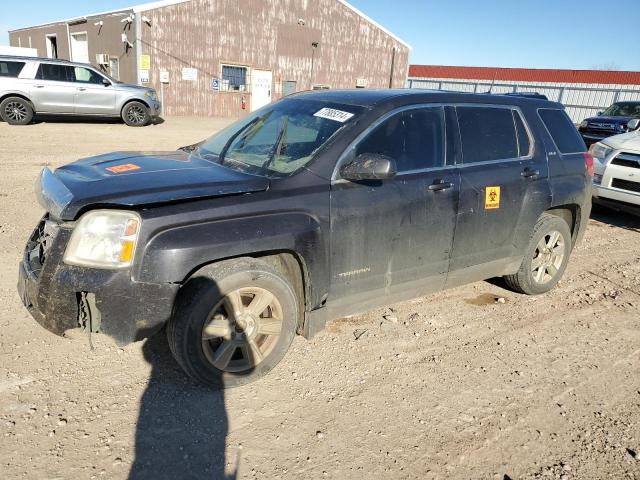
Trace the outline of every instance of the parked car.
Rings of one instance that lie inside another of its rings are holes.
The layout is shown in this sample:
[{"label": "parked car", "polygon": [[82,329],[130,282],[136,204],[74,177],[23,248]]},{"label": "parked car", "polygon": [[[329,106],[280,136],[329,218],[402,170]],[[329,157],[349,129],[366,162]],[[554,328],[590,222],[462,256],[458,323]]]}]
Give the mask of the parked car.
[{"label": "parked car", "polygon": [[594,158],[594,181],[593,198],[594,202],[619,210],[623,210],[631,213],[640,214],[640,119],[635,119],[629,122],[630,133],[610,137],[593,145],[590,150]]},{"label": "parked car", "polygon": [[579,127],[580,132],[587,145],[590,145],[606,138],[628,132],[629,130],[629,122],[635,119],[640,119],[640,101],[625,101],[615,103],[595,117],[588,118],[582,121]]},{"label": "parked car", "polygon": [[40,324],[58,334],[75,327],[110,335],[121,345],[145,338],[165,327],[172,353],[187,373],[204,384],[231,386],[247,383],[267,373],[283,358],[296,332],[309,337],[320,331],[328,320],[478,280],[502,275],[514,291],[539,295],[553,288],[564,274],[572,249],[584,234],[591,208],[592,158],[561,104],[523,97],[406,90],[314,91],[292,95],[257,111],[197,145],[178,151],[162,153],[117,152],[80,160],[53,171],[43,169],[36,194],[46,213],[28,240],[20,267],[19,293],[25,305]]},{"label": "parked car", "polygon": [[0,119],[12,125],[25,125],[30,123],[36,115],[70,115],[112,117],[120,117],[129,126],[146,126],[156,117],[160,115],[161,107],[154,89],[130,84],[126,84],[114,79],[90,65],[65,61],[40,58],[7,56],[1,55],[0,60]]}]

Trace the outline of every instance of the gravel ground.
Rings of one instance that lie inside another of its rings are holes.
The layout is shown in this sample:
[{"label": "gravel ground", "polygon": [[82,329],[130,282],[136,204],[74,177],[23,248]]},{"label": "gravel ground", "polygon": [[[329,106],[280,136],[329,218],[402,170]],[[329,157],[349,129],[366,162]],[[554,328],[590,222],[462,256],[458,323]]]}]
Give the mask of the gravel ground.
[{"label": "gravel ground", "polygon": [[246,387],[223,392],[208,392],[185,378],[172,359],[162,335],[121,349],[104,337],[94,336],[94,351],[82,332],[70,332],[65,338],[54,336],[37,325],[23,308],[15,290],[18,263],[25,240],[42,214],[32,192],[37,173],[44,165],[57,166],[81,157],[116,150],[171,149],[197,141],[224,125],[222,120],[170,118],[163,124],[135,130],[116,123],[43,123],[16,128],[0,123],[0,263],[0,413],[0,477],[9,479],[128,478],[160,479],[275,478],[344,478],[577,479],[640,479],[640,218],[596,210],[583,244],[575,250],[564,280],[551,294],[530,298],[505,290],[499,281],[481,282],[330,323],[326,331],[309,341],[297,337],[286,359],[266,378]]}]

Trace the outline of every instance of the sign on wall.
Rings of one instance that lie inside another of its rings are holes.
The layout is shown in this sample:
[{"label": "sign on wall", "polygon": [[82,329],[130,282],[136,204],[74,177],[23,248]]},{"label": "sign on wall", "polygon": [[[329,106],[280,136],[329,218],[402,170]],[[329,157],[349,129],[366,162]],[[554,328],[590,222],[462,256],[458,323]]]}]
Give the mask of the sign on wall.
[{"label": "sign on wall", "polygon": [[169,82],[170,77],[169,75],[169,71],[163,70],[161,71],[160,72],[160,82],[163,83],[168,84]]},{"label": "sign on wall", "polygon": [[182,71],[182,78],[183,80],[196,81],[198,76],[198,70],[194,68],[183,68]]},{"label": "sign on wall", "polygon": [[149,81],[149,70],[139,70],[140,78],[141,83],[148,83]]},{"label": "sign on wall", "polygon": [[217,78],[212,78],[211,83],[211,89],[215,91],[219,91],[220,89],[220,80]]},{"label": "sign on wall", "polygon": [[151,59],[150,55],[146,54],[142,54],[140,58],[140,69],[143,70],[150,70],[151,64]]}]

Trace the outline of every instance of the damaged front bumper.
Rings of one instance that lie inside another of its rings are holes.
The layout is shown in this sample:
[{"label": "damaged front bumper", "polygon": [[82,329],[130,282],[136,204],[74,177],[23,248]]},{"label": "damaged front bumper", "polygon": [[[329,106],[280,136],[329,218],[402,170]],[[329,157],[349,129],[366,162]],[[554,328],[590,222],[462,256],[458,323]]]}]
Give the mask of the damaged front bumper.
[{"label": "damaged front bumper", "polygon": [[54,222],[45,217],[33,233],[27,243],[22,261],[19,266],[18,290],[23,303],[38,323],[51,332],[61,335],[67,330],[80,327],[103,333],[113,338],[119,346],[149,337],[161,328],[170,317],[175,297],[179,288],[178,284],[151,284],[132,281],[130,270],[107,270],[66,265],[61,261],[72,231],[72,227]]}]

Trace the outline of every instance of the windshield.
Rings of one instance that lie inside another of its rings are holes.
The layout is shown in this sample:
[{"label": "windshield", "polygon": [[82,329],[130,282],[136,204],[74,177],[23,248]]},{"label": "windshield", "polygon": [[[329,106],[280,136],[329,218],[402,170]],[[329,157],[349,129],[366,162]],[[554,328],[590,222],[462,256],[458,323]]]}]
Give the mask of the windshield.
[{"label": "windshield", "polygon": [[269,176],[285,176],[293,174],[308,164],[312,159],[316,151],[324,145],[341,129],[353,122],[363,108],[358,106],[335,104],[313,100],[289,98],[264,108],[235,123],[203,142],[195,149],[195,153],[203,158],[212,160],[231,167],[252,173]]},{"label": "windshield", "polygon": [[633,117],[636,118],[640,118],[640,102],[620,102],[612,105],[606,110],[603,113],[603,115],[608,116]]}]

